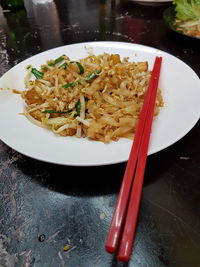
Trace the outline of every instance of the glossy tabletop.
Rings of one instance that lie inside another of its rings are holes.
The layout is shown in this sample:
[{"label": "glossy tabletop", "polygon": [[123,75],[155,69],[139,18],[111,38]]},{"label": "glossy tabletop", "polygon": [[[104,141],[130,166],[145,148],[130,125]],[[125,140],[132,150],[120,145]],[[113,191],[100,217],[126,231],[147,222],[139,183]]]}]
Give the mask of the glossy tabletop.
[{"label": "glossy tabletop", "polygon": [[[96,167],[76,167],[53,165],[29,158],[13,150],[0,141],[0,266],[7,267],[23,266],[46,267],[122,267],[162,267],[166,266],[187,267],[200,267],[200,126],[199,121],[192,130],[182,139],[166,149],[148,157],[143,191],[132,257],[128,264],[116,261],[115,255],[108,254],[104,248],[105,242],[126,164],[125,163]],[[63,45],[89,41],[120,41],[141,44],[157,48],[167,52],[181,59],[187,64],[200,76],[200,41],[182,36],[170,30],[166,25],[163,19],[163,12],[172,2],[153,6],[141,4],[132,1],[96,0],[64,0],[46,1],[26,0],[24,8],[13,10],[0,9],[0,76],[12,67],[27,58],[40,52]]]}]

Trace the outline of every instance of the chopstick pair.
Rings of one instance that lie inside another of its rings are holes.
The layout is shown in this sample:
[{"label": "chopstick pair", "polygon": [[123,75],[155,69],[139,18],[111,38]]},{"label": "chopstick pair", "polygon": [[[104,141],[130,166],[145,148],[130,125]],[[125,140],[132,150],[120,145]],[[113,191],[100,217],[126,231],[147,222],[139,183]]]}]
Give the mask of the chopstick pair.
[{"label": "chopstick pair", "polygon": [[[130,258],[135,234],[137,219],[139,209],[145,170],[149,142],[153,117],[155,103],[159,79],[162,60],[162,57],[156,57],[149,84],[143,105],[140,116],[133,143],[120,190],[111,224],[105,246],[106,251],[113,254],[119,246],[117,257],[119,260],[127,262]],[[118,245],[120,236],[121,238],[120,245]],[[123,226],[123,232],[121,231]]]}]

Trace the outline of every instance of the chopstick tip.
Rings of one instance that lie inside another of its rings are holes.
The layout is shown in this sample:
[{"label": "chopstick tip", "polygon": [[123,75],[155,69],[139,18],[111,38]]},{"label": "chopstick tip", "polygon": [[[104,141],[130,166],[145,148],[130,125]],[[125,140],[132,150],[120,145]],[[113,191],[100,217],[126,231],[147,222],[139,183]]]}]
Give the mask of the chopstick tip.
[{"label": "chopstick tip", "polygon": [[111,246],[105,245],[105,250],[109,253],[114,253],[115,252],[115,248]]},{"label": "chopstick tip", "polygon": [[130,259],[130,257],[119,255],[117,256],[117,260],[124,262],[128,262]]}]

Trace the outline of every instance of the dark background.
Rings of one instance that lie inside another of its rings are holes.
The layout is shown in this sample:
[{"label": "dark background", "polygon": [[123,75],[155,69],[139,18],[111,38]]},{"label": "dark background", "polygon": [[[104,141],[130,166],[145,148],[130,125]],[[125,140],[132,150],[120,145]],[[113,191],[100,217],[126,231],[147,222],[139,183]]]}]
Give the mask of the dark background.
[{"label": "dark background", "polygon": [[[112,267],[116,266],[145,267],[162,267],[166,266],[187,267],[200,267],[200,141],[200,126],[198,122],[195,127],[183,138],[175,144],[164,150],[148,157],[145,179],[136,235],[131,261],[127,264],[116,261],[115,256],[105,252],[104,245],[126,164],[125,163],[99,167],[79,167],[59,166],[34,160],[20,154],[0,142],[0,265],[4,267],[22,266],[47,267]],[[143,44],[160,49],[176,56],[186,63],[200,76],[200,41],[182,36],[170,30],[166,25],[163,19],[163,12],[171,3],[164,5],[148,6],[126,1],[58,0],[43,4],[35,4],[30,1],[25,1],[25,8],[10,11],[0,9],[0,76],[13,66],[25,59],[35,54],[58,46],[80,42],[109,40]],[[69,245],[71,249],[66,252],[62,249],[65,245]]]}]

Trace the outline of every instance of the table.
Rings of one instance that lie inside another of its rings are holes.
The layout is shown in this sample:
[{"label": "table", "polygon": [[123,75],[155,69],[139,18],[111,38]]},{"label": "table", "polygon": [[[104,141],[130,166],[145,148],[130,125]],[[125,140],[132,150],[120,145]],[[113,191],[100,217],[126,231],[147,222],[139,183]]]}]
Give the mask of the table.
[{"label": "table", "polygon": [[[200,161],[199,153],[200,149],[200,126],[198,122],[195,127],[183,138],[175,144],[160,152],[148,157],[143,193],[132,257],[129,264],[117,262],[114,256],[105,252],[104,245],[126,164],[124,163],[99,167],[81,167],[59,166],[38,161],[22,155],[0,142],[0,266],[12,267],[17,266],[52,267],[62,266],[73,267],[112,267],[116,266],[147,267],[173,266],[180,267],[198,267],[200,263]],[[43,2],[27,0],[24,8],[11,11],[0,9],[0,75],[9,70],[12,66],[33,55],[46,50],[63,45],[79,42],[109,40],[143,44],[163,50],[176,56],[186,63],[200,76],[200,45],[199,40],[193,40],[179,35],[168,28],[162,18],[163,11],[172,3],[166,5],[148,6],[126,1],[59,0]]]}]

